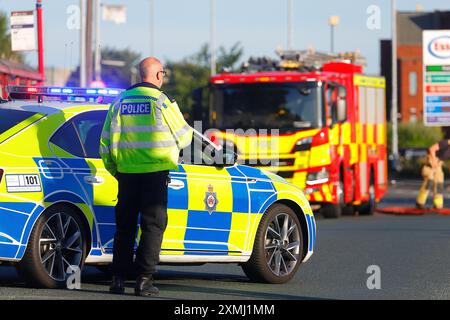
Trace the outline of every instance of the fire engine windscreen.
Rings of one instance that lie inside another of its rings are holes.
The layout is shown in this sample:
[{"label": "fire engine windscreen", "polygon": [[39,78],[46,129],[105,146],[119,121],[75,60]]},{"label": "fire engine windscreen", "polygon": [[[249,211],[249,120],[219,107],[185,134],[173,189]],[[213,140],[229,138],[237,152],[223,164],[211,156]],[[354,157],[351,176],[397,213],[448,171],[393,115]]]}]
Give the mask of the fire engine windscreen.
[{"label": "fire engine windscreen", "polygon": [[217,120],[213,124],[219,129],[239,128],[244,130],[251,129],[278,129],[284,133],[321,127],[323,122],[322,115],[322,89],[318,87],[317,83],[248,83],[246,84],[228,84],[215,86],[213,89],[213,99],[212,108],[217,114]]}]

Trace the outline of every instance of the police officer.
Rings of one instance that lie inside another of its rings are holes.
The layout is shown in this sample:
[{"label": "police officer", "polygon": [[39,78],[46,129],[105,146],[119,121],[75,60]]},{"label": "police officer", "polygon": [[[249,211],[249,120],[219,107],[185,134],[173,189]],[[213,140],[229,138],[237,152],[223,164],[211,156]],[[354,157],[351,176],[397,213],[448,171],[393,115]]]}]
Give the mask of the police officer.
[{"label": "police officer", "polygon": [[139,213],[140,217],[141,236],[134,263],[138,274],[135,290],[135,294],[141,296],[157,295],[159,291],[153,284],[153,275],[156,271],[164,232],[167,225],[167,195],[169,179],[169,170],[177,170],[180,150],[190,145],[192,140],[193,130],[185,121],[176,102],[160,90],[166,73],[160,61],[152,56],[143,60],[139,66],[142,81],[123,92],[111,106],[107,115],[101,138],[100,151],[105,167],[118,181],[119,188],[116,209],[116,229],[113,252],[113,276],[110,293],[124,294],[124,280],[133,266],[133,259]]},{"label": "police officer", "polygon": [[433,187],[433,192],[434,196],[433,203],[435,209],[442,209],[444,204],[443,190],[444,188],[444,173],[442,168],[443,160],[450,159],[450,149],[449,140],[443,140],[438,143],[430,147],[428,151],[427,163],[425,165],[422,169],[423,183],[416,200],[416,204],[418,208],[422,209],[425,207],[428,197],[430,188]]}]

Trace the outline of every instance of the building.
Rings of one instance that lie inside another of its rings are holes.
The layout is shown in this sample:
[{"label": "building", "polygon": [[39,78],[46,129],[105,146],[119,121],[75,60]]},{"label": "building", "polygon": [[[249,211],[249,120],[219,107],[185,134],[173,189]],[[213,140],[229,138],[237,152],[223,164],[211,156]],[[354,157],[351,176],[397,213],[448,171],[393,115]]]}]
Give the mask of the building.
[{"label": "building", "polygon": [[[422,31],[427,30],[450,29],[450,11],[437,11],[433,12],[397,12],[397,29],[398,43],[397,50],[398,58],[397,62],[398,68],[398,99],[399,121],[404,122],[418,122],[423,120],[423,94]],[[381,74],[387,78],[387,98],[388,116],[391,117],[392,81],[392,40],[381,40]]]},{"label": "building", "polygon": [[67,82],[68,82],[73,70],[53,67],[48,67],[50,68],[45,68],[45,77],[46,75],[45,84],[47,86],[55,86],[62,87],[66,86]]},{"label": "building", "polygon": [[7,99],[6,86],[9,85],[41,85],[43,80],[40,74],[35,70],[26,65],[19,63],[0,59],[0,98]]}]

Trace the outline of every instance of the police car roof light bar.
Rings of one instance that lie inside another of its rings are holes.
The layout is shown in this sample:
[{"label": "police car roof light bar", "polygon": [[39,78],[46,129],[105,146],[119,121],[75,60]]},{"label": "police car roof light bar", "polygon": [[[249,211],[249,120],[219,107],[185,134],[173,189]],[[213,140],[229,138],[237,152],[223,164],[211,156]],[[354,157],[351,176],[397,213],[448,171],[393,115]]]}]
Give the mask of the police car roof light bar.
[{"label": "police car roof light bar", "polygon": [[16,95],[37,96],[39,102],[42,102],[42,97],[46,96],[51,97],[75,97],[94,98],[107,97],[112,98],[117,97],[120,93],[124,91],[123,89],[111,88],[87,88],[65,87],[39,87],[17,86],[13,86],[9,85],[11,86],[7,86],[7,92],[11,95]]}]

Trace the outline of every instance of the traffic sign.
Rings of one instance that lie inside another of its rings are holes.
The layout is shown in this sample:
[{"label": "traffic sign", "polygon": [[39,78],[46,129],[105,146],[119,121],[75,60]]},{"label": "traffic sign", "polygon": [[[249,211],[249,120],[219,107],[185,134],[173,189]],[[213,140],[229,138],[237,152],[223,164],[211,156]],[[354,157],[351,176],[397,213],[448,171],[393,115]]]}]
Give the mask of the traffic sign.
[{"label": "traffic sign", "polygon": [[450,30],[435,30],[431,31],[427,30],[423,32],[423,54],[424,76],[424,123],[428,126],[450,126]]},{"label": "traffic sign", "polygon": [[35,32],[34,23],[34,11],[15,11],[11,13],[11,18],[10,22],[11,28],[11,41],[12,51],[31,51],[36,50]]}]

